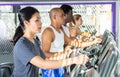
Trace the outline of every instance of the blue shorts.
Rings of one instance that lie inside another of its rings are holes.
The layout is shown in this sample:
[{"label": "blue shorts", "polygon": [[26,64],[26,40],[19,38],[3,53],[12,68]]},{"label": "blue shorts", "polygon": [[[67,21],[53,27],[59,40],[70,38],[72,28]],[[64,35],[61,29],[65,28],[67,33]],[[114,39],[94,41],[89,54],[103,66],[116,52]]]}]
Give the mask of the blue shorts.
[{"label": "blue shorts", "polygon": [[41,69],[42,75],[42,77],[64,77],[64,71],[65,73],[64,68],[59,68],[57,69],[51,70],[47,70]]}]

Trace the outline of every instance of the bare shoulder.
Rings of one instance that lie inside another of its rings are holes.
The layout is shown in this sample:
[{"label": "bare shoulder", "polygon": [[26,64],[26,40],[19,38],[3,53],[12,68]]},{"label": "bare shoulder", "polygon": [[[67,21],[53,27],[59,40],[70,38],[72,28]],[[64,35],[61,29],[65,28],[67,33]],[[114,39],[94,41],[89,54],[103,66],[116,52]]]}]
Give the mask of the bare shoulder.
[{"label": "bare shoulder", "polygon": [[53,30],[49,27],[48,27],[43,31],[42,35],[43,35],[46,34],[44,35],[48,34],[49,35],[53,34]]},{"label": "bare shoulder", "polygon": [[45,29],[42,34],[42,38],[44,39],[48,39],[51,40],[49,39],[53,40],[54,38],[54,33],[52,29],[48,27],[48,28]]}]

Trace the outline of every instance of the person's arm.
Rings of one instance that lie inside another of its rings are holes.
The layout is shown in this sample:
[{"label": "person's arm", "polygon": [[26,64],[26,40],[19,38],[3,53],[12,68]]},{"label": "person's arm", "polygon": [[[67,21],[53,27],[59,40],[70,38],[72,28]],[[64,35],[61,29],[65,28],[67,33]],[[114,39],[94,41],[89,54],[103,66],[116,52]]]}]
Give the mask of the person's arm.
[{"label": "person's arm", "polygon": [[103,35],[99,35],[94,37],[99,38],[103,39],[104,36]]},{"label": "person's arm", "polygon": [[84,33],[85,32],[81,32],[77,27],[76,30],[76,34],[80,35]]},{"label": "person's arm", "polygon": [[81,44],[80,48],[84,48],[90,46],[101,42],[102,41],[96,38],[95,40],[91,41],[81,42]]},{"label": "person's arm", "polygon": [[45,59],[45,60],[40,57],[41,56],[36,56],[31,59],[30,63],[40,68],[47,69],[54,69],[67,66],[73,64],[78,64],[85,65],[89,59],[88,58],[86,55],[81,54],[81,55],[71,58],[59,60],[53,60]]},{"label": "person's arm", "polygon": [[69,45],[74,46],[81,48],[84,48],[92,45],[101,43],[101,40],[103,40],[99,38],[95,38],[95,40],[91,41],[86,41],[84,42],[80,40],[74,40],[69,43]]},{"label": "person's arm", "polygon": [[47,28],[43,31],[42,36],[42,41],[41,39],[42,43],[42,49],[43,51],[47,58],[48,57],[54,56],[55,53],[51,53],[50,50],[51,44],[55,37],[53,32],[51,28]]}]

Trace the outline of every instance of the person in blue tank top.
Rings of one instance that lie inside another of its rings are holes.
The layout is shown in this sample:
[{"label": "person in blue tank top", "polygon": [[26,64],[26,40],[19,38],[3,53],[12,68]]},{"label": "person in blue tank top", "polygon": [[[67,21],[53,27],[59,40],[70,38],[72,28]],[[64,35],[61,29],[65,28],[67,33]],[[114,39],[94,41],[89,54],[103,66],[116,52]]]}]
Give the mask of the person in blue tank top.
[{"label": "person in blue tank top", "polygon": [[14,59],[14,69],[12,74],[11,77],[39,77],[39,68],[48,69],[55,69],[67,66],[73,64],[78,64],[85,65],[88,60],[89,60],[87,56],[85,55],[81,55],[71,58],[58,60],[54,60],[54,58],[56,58],[62,55],[66,55],[67,51],[72,52],[72,49],[71,51],[70,46],[66,47],[66,53],[61,53],[63,54],[57,55],[60,53],[55,54],[58,56],[47,58],[46,57],[42,51],[40,47],[41,47],[40,44],[41,46],[39,39],[35,35],[41,31],[42,24],[40,15],[38,10],[32,7],[28,6],[23,8],[18,12],[18,16],[20,24],[17,28],[14,35],[13,39],[14,47],[13,53]]}]

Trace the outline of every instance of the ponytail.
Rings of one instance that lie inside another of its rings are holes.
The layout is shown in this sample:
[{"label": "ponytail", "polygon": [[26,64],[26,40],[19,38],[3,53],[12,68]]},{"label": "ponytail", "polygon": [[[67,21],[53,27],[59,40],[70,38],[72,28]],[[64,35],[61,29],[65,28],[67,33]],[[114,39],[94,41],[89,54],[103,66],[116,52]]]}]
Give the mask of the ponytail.
[{"label": "ponytail", "polygon": [[37,13],[35,12],[39,13],[40,12],[36,9],[32,7],[26,7],[22,9],[18,12],[18,17],[20,24],[17,28],[14,35],[13,39],[13,43],[15,46],[16,42],[20,39],[19,38],[23,36],[24,32],[23,31],[25,27],[24,23],[23,23],[25,20],[28,21],[32,18],[33,14]]},{"label": "ponytail", "polygon": [[22,37],[24,33],[21,25],[20,24],[17,28],[13,37],[13,44],[15,45],[17,41],[18,41],[20,37]]}]

